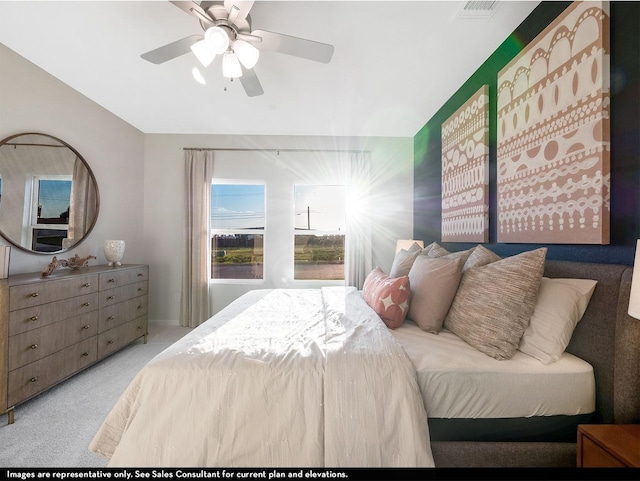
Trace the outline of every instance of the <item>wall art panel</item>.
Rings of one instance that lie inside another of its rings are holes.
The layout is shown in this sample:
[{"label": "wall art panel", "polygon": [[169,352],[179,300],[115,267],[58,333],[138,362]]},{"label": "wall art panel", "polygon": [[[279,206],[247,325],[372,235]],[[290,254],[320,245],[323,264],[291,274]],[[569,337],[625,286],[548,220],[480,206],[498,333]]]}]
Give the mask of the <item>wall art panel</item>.
[{"label": "wall art panel", "polygon": [[520,243],[608,244],[610,220],[609,35],[609,2],[575,1],[498,74],[497,177],[497,242]]},{"label": "wall art panel", "polygon": [[489,103],[488,86],[485,85],[477,92],[450,117],[442,124],[442,231],[441,238],[442,242],[487,242],[489,221],[488,212],[489,150]]}]

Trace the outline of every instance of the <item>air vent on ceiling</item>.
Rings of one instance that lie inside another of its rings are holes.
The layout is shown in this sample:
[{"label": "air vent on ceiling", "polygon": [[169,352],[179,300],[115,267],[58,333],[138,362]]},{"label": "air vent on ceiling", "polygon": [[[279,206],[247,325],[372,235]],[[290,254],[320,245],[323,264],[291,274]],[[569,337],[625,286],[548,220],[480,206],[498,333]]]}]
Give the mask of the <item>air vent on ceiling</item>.
[{"label": "air vent on ceiling", "polygon": [[457,18],[462,19],[486,19],[490,17],[498,7],[499,2],[495,1],[481,1],[471,0],[464,3],[458,13]]}]

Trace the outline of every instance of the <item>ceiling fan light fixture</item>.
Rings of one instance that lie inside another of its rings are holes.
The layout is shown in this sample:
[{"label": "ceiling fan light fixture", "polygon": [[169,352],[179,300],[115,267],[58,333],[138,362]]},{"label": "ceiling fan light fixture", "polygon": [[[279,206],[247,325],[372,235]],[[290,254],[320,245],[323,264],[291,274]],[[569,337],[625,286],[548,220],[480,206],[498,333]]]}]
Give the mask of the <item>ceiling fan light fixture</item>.
[{"label": "ceiling fan light fixture", "polygon": [[242,76],[242,69],[238,58],[235,53],[231,52],[225,52],[222,61],[222,68],[223,76],[229,78],[238,78]]},{"label": "ceiling fan light fixture", "polygon": [[213,51],[211,51],[207,45],[205,40],[201,40],[190,46],[192,51],[201,64],[205,67],[211,64],[214,59],[216,55]]},{"label": "ceiling fan light fixture", "polygon": [[221,54],[225,52],[228,48],[230,42],[228,33],[222,28],[218,26],[214,26],[207,29],[205,33],[205,40],[206,44],[210,50],[216,54]]},{"label": "ceiling fan light fixture", "polygon": [[248,69],[252,69],[256,65],[259,58],[260,51],[256,47],[245,41],[238,38],[233,44],[233,50],[244,67]]}]

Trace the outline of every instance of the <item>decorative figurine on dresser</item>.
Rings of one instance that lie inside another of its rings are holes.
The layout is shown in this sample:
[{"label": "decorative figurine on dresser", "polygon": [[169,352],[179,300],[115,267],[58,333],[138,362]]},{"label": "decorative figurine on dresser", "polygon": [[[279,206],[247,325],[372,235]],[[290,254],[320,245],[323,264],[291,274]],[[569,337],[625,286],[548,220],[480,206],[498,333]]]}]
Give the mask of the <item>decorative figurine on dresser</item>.
[{"label": "decorative figurine on dresser", "polygon": [[60,269],[43,276],[44,272],[12,275],[0,282],[0,415],[7,414],[9,424],[14,423],[14,409],[18,405],[140,338],[146,343],[148,331],[148,265],[123,264],[119,266],[84,266],[80,268]]}]

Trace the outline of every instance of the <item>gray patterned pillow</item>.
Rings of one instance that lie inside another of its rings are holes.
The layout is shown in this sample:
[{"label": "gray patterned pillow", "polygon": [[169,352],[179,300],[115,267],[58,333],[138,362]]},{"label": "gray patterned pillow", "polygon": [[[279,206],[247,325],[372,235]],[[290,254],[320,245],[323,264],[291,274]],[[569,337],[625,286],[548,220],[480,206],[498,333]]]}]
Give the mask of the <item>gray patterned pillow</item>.
[{"label": "gray patterned pillow", "polygon": [[539,248],[468,270],[464,273],[454,300],[444,322],[444,327],[480,351],[499,360],[510,359],[515,353],[532,316],[543,273],[547,249]]}]

